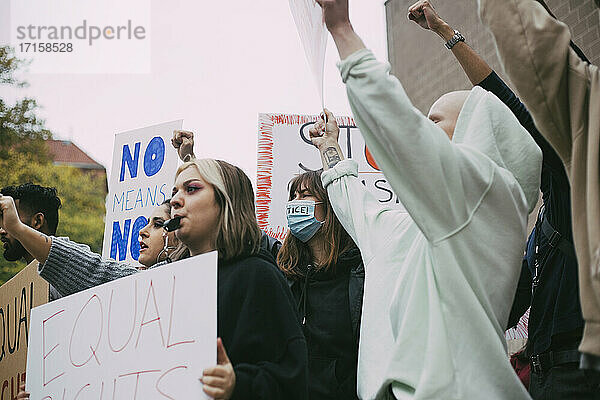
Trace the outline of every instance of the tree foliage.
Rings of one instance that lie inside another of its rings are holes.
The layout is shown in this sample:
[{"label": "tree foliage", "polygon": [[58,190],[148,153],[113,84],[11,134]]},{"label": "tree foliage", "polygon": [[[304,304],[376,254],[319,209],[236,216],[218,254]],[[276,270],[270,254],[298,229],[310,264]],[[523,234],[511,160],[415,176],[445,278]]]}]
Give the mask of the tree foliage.
[{"label": "tree foliage", "polygon": [[[67,236],[78,242],[88,244],[94,252],[101,252],[104,226],[104,203],[105,199],[104,178],[85,173],[75,167],[57,166],[47,163],[31,162],[26,154],[15,154],[6,159],[0,159],[0,170],[5,172],[0,177],[0,188],[9,185],[17,185],[27,182],[32,182],[44,186],[56,187],[62,204],[59,214],[59,221],[57,236]],[[0,256],[0,283],[5,282],[23,267],[25,263],[10,263]]]},{"label": "tree foliage", "polygon": [[20,87],[27,86],[27,83],[18,79],[15,74],[25,63],[25,61],[19,59],[15,56],[14,51],[11,47],[7,46],[0,46],[0,84],[5,84],[12,85]]},{"label": "tree foliage", "polygon": [[[7,104],[5,100],[0,97],[0,159],[6,159],[10,154],[15,152],[29,154],[31,159],[39,162],[48,161],[48,154],[44,141],[52,137],[50,131],[45,128],[44,121],[36,115],[38,106],[35,100],[30,98],[25,98],[18,101],[13,105]],[[16,87],[27,86],[26,82],[19,80],[14,73],[25,63],[15,57],[14,52],[7,46],[0,46],[0,85],[8,85]]]},{"label": "tree foliage", "polygon": [[[93,251],[100,252],[102,243],[104,226],[105,176],[95,176],[73,167],[52,165],[47,151],[45,140],[52,137],[51,132],[45,128],[44,121],[36,116],[37,105],[34,99],[23,99],[10,106],[0,97],[0,172],[0,187],[30,182],[44,186],[56,187],[63,206],[59,213],[59,222],[57,236],[69,236],[72,240],[89,245]],[[0,48],[0,85],[23,86],[27,84],[15,78],[15,74],[24,63],[15,57],[11,49],[5,46]],[[8,262],[0,255],[0,284],[4,283],[26,265],[22,262]]]}]

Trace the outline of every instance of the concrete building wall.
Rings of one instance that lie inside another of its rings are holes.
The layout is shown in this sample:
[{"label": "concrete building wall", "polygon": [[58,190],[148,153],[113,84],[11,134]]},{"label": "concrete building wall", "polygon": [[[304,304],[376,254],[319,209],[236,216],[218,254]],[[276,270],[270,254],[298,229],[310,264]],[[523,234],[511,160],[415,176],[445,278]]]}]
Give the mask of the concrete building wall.
[{"label": "concrete building wall", "polygon": [[[389,60],[392,66],[392,72],[399,78],[412,101],[417,108],[426,113],[433,102],[441,95],[452,90],[468,89],[472,87],[451,52],[444,47],[443,42],[438,36],[421,28],[406,18],[408,7],[417,0],[389,0],[385,3],[386,11]],[[546,2],[555,15],[569,26],[573,35],[573,40],[594,64],[600,65],[600,15],[595,0],[547,0]],[[465,36],[467,43],[477,51],[504,79],[490,34],[478,20],[476,0],[431,0],[442,18]]]}]

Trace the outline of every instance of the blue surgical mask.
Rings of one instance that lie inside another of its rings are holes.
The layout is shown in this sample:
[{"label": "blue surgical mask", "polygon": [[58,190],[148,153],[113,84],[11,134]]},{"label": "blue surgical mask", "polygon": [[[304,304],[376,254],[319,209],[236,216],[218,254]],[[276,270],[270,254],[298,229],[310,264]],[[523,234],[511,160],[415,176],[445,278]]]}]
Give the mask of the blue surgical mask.
[{"label": "blue surgical mask", "polygon": [[316,202],[312,200],[292,200],[287,202],[286,211],[286,215],[289,229],[294,236],[306,244],[324,224],[315,218],[314,213],[316,204],[320,204],[323,202]]}]

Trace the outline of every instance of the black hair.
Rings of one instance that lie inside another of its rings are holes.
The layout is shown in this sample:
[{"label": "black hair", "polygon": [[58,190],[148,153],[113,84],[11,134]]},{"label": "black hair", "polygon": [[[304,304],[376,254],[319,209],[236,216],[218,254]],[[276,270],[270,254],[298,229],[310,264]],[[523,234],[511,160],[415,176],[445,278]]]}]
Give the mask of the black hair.
[{"label": "black hair", "polygon": [[56,188],[37,185],[29,182],[18,186],[7,186],[1,189],[0,192],[3,195],[10,196],[19,201],[19,208],[32,214],[41,213],[45,216],[49,232],[46,232],[52,235],[56,234],[56,231],[59,219],[58,210],[61,206],[61,201],[57,195]]}]

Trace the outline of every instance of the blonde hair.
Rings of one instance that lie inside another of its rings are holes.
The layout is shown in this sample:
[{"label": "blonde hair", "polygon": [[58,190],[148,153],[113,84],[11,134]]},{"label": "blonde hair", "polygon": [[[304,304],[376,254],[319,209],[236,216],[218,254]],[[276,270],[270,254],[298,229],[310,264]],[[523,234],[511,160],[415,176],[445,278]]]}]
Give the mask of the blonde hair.
[{"label": "blonde hair", "polygon": [[256,220],[254,205],[254,194],[250,180],[240,168],[221,160],[207,159],[191,159],[180,166],[177,171],[176,178],[183,171],[192,166],[196,167],[203,180],[213,187],[215,195],[215,200],[220,209],[217,230],[216,247],[219,253],[219,258],[228,260],[257,253],[260,247],[261,233]]}]

